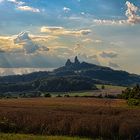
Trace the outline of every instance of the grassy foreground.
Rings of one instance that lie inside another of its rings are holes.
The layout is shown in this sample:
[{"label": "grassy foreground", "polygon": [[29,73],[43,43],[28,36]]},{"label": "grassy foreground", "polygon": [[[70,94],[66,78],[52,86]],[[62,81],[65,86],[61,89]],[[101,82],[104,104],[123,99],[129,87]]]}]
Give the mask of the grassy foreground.
[{"label": "grassy foreground", "polygon": [[0,134],[0,140],[90,140],[90,139],[75,137],[68,137],[54,136],[41,136],[29,135],[15,134]]}]

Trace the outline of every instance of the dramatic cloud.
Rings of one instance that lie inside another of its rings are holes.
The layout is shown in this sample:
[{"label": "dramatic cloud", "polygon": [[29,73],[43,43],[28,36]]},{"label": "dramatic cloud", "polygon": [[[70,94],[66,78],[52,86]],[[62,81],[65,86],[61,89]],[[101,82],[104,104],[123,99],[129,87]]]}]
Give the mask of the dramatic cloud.
[{"label": "dramatic cloud", "polygon": [[17,36],[14,40],[14,43],[17,44],[23,44],[23,48],[27,55],[28,54],[35,53],[37,51],[46,51],[50,50],[46,47],[39,44],[37,44],[29,37],[29,33],[27,32],[23,32],[18,35]]},{"label": "dramatic cloud", "polygon": [[115,58],[119,55],[117,53],[113,52],[105,52],[103,51],[100,55],[101,57],[106,58]]},{"label": "dramatic cloud", "polygon": [[[42,36],[34,35],[30,35],[29,32],[22,32],[19,34],[14,36],[8,37],[6,37],[0,36],[0,44],[1,48],[0,49],[0,53],[18,53],[33,54],[37,52],[42,52],[49,51],[48,47],[45,46],[47,45],[43,45],[49,40],[53,40],[57,38],[56,37],[50,36]],[[44,44],[42,43],[45,42]]]},{"label": "dramatic cloud", "polygon": [[133,4],[127,1],[126,3],[127,7],[127,10],[125,15],[126,15],[128,19],[127,22],[130,23],[135,24],[140,23],[140,16],[138,15],[137,14],[137,13],[139,10],[140,9]]},{"label": "dramatic cloud", "polygon": [[87,35],[91,33],[91,30],[87,29],[77,30],[69,30],[62,27],[58,27],[52,26],[51,27],[47,26],[43,26],[41,29],[41,32],[45,33],[49,33],[55,35],[67,35],[76,36],[80,36]]},{"label": "dramatic cloud", "polygon": [[36,13],[39,13],[41,11],[39,9],[28,6],[18,6],[17,9],[23,11],[28,11]]},{"label": "dramatic cloud", "polygon": [[128,2],[130,1],[126,1],[127,11],[126,9],[125,16],[127,17],[126,21],[125,19],[117,20],[109,20],[95,19],[94,22],[98,24],[115,25],[115,24],[117,25],[120,24],[118,25],[125,24],[133,24],[131,25],[135,24],[139,24],[140,22],[140,17],[137,13],[139,10],[139,8],[134,5],[135,4]]}]

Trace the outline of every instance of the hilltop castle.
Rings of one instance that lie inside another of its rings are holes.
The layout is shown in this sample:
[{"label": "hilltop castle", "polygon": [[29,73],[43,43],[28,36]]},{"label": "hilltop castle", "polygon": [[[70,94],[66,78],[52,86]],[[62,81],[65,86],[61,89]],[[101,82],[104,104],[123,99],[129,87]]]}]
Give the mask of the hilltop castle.
[{"label": "hilltop castle", "polygon": [[65,66],[76,65],[82,64],[80,62],[80,60],[79,62],[77,55],[74,60],[74,62],[70,62],[72,61],[69,59],[66,61]]}]

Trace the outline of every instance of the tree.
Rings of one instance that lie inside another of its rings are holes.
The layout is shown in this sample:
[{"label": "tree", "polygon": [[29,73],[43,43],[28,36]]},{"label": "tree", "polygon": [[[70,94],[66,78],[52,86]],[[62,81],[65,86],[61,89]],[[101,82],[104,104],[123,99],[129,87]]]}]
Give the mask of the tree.
[{"label": "tree", "polygon": [[48,93],[43,96],[45,97],[48,98],[46,97],[51,97],[51,94]]},{"label": "tree", "polygon": [[103,84],[101,88],[103,91],[105,88],[105,86]]}]

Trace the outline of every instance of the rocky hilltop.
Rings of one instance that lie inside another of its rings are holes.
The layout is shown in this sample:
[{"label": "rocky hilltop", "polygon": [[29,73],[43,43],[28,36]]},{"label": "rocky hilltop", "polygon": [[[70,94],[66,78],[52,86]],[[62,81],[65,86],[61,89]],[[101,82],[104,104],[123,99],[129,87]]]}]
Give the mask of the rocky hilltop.
[{"label": "rocky hilltop", "polygon": [[58,68],[51,72],[37,72],[29,74],[23,75],[18,75],[10,76],[0,77],[0,83],[8,83],[31,82],[40,79],[59,77],[64,77],[66,78],[70,76],[78,76],[78,80],[80,76],[82,80],[83,77],[86,77],[92,80],[94,80],[94,83],[107,84],[128,86],[129,85],[133,85],[137,83],[140,83],[140,76],[135,74],[131,74],[125,71],[116,70],[110,69],[112,68],[97,65],[88,63],[86,62],[80,62],[77,56],[74,58],[74,62],[72,62],[69,58],[66,62],[65,65],[59,68]]}]

